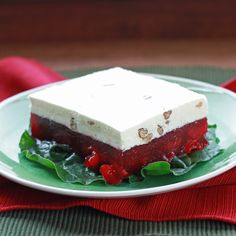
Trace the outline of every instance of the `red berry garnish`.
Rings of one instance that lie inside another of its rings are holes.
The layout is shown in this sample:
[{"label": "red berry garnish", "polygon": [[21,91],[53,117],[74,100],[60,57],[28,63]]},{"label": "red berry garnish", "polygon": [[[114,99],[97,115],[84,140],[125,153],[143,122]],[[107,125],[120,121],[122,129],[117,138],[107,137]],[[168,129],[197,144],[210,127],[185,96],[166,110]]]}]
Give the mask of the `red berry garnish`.
[{"label": "red berry garnish", "polygon": [[170,160],[171,160],[176,156],[174,152],[170,152],[166,154],[167,159]]},{"label": "red berry garnish", "polygon": [[124,167],[116,163],[113,163],[112,166],[112,168],[116,171],[117,175],[121,177],[121,178],[125,178],[129,176],[129,174],[124,168]]},{"label": "red berry garnish", "polygon": [[118,175],[117,171],[114,169],[112,165],[107,164],[103,164],[100,168],[100,172],[106,181],[107,183],[112,184],[117,184],[121,182],[122,182],[122,178]]},{"label": "red berry garnish", "polygon": [[119,175],[124,178],[126,178],[130,175],[129,174],[125,169],[123,169],[119,171]]},{"label": "red berry garnish", "polygon": [[89,168],[94,169],[96,169],[99,165],[100,158],[98,154],[94,151],[91,151],[93,152],[89,155],[85,157],[85,160],[84,165]]}]

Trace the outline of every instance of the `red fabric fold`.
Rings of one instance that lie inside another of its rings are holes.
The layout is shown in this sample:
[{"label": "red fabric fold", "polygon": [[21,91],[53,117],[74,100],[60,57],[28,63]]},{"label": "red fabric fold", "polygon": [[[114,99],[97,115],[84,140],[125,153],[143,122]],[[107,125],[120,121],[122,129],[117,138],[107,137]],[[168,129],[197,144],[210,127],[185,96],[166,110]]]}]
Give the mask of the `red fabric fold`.
[{"label": "red fabric fold", "polygon": [[34,60],[29,60],[19,57],[9,57],[4,59],[0,60],[0,101],[19,92],[39,86],[54,82],[63,80],[64,78],[60,75],[40,64]]},{"label": "red fabric fold", "polygon": [[221,86],[234,92],[236,92],[236,77],[234,78],[233,78],[227,81],[222,84],[221,85]]},{"label": "red fabric fold", "polygon": [[[151,196],[132,198],[110,199],[96,199],[69,197],[40,191],[28,188],[12,182],[0,176],[0,211],[7,211],[19,209],[64,209],[68,207],[79,206],[87,206],[121,217],[134,220],[147,220],[154,221],[177,220],[204,219],[220,220],[233,223],[236,223],[236,167],[219,176],[212,179],[188,188],[172,192]],[[63,80],[64,78],[56,73],[35,61],[16,57],[10,57],[0,61],[0,98],[1,100],[14,94],[21,91],[52,82]],[[226,88],[236,91],[236,79],[224,84]]]}]

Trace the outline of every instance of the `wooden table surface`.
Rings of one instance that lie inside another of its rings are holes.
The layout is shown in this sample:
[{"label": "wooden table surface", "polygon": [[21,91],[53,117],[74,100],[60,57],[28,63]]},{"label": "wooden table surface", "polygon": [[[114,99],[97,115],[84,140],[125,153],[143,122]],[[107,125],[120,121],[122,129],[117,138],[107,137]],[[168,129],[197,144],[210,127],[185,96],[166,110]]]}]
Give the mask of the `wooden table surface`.
[{"label": "wooden table surface", "polygon": [[132,40],[85,42],[66,42],[34,43],[0,43],[0,58],[8,56],[22,56],[36,59],[50,67],[58,71],[70,69],[81,68],[120,66],[144,66],[167,65],[181,65],[194,66],[198,65],[205,66],[213,66],[225,68],[236,68],[236,39],[212,40],[204,40],[198,39],[184,40],[178,39],[180,40]]}]

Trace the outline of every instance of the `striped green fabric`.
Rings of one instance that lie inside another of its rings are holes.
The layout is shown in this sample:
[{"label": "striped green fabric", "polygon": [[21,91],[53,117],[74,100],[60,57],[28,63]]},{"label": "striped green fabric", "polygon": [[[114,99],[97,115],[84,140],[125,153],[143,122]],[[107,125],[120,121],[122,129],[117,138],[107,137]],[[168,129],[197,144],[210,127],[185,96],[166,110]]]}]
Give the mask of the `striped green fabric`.
[{"label": "striped green fabric", "polygon": [[[85,207],[77,207],[64,210],[23,210],[0,213],[0,236],[27,236],[31,235],[38,236],[50,236],[95,235],[127,235],[145,235],[150,236],[154,235],[165,236],[169,235],[174,236],[209,236],[213,235],[226,236],[236,235],[236,225],[234,225],[223,222],[199,220],[168,222],[156,222],[134,221],[123,219],[110,215]],[[231,78],[236,75],[236,69],[224,69],[204,67],[156,67],[146,68],[130,68],[135,70],[144,72],[166,74],[186,77],[204,81],[215,84],[219,84]],[[98,69],[86,69],[61,73],[70,78],[80,76]]]},{"label": "striped green fabric", "polygon": [[209,221],[195,221],[160,222],[132,221],[115,217],[104,213],[99,212],[89,208],[82,207],[80,208],[73,208],[59,211],[33,210],[24,210],[8,212],[0,214],[0,236],[27,236],[31,235],[38,236],[73,236],[77,235],[90,236],[97,235],[104,236],[108,236],[112,235],[117,236],[139,236],[143,235],[148,236],[152,236],[156,235],[161,236],[228,236],[236,236],[236,225],[228,224],[223,222]]}]

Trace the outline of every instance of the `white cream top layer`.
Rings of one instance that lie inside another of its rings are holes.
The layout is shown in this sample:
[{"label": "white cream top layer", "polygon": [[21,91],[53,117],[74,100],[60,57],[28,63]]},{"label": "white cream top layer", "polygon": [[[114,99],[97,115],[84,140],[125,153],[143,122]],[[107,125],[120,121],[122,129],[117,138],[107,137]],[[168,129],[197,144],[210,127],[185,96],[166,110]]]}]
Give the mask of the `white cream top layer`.
[{"label": "white cream top layer", "polygon": [[175,84],[120,68],[112,68],[68,81],[61,84],[50,87],[30,95],[31,107],[32,113],[51,120],[65,126],[74,131],[91,137],[97,140],[108,144],[120,150],[127,150],[134,146],[148,143],[153,139],[161,136],[168,132],[205,117],[207,113],[207,101],[205,96],[194,92]]}]

